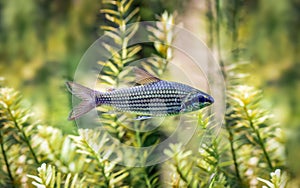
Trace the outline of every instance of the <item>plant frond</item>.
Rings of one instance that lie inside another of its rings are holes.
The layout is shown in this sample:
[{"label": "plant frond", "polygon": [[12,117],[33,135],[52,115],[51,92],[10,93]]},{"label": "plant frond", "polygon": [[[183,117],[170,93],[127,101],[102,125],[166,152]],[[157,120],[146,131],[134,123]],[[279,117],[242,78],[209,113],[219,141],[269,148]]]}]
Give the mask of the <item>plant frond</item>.
[{"label": "plant frond", "polygon": [[[91,172],[89,173],[100,172],[97,174],[99,181],[101,178],[100,185],[111,187],[117,186],[122,186],[124,180],[129,174],[126,168],[121,168],[116,164],[120,160],[120,156],[116,156],[112,159],[110,156],[113,150],[113,146],[106,134],[100,135],[100,131],[94,131],[87,129],[80,129],[79,131],[81,136],[70,136],[75,143],[77,147],[77,152],[81,154],[87,155],[86,162],[93,163],[93,168],[87,170]],[[92,159],[92,161],[89,160]],[[92,182],[97,183],[98,182]]]},{"label": "plant frond", "polygon": [[[29,111],[22,106],[22,100],[21,96],[18,92],[11,88],[4,87],[0,87],[0,138],[1,152],[2,154],[0,158],[1,160],[1,168],[0,173],[5,174],[1,183],[10,185],[14,186],[19,185],[26,185],[27,178],[23,178],[25,172],[33,170],[34,166],[39,164],[39,159],[36,150],[34,150],[31,138],[35,132],[33,128],[35,124],[32,121],[32,115]],[[26,164],[33,164],[30,166]]]},{"label": "plant frond", "polygon": [[[82,160],[83,156],[76,155],[75,145],[71,141],[67,136],[63,134],[61,130],[53,127],[47,126],[37,126],[37,134],[31,139],[35,140],[34,146],[37,150],[43,161],[47,161],[50,163],[55,165],[61,172],[65,173],[72,172],[72,173],[79,172],[80,170],[85,168]],[[73,167],[76,166],[76,168]]]},{"label": "plant frond", "polygon": [[[174,26],[175,20],[173,15],[165,11],[162,15],[158,17],[158,21],[160,21],[154,26],[150,26],[147,28],[150,33],[149,40],[153,42],[154,43],[154,47],[156,50],[157,54],[154,58],[156,59],[154,60],[150,60],[149,64],[154,65],[157,65],[155,66],[156,68],[155,73],[160,76],[165,71],[168,64],[172,59],[173,57],[173,50],[171,46],[172,43],[174,39]],[[157,63],[153,64],[153,62]]]},{"label": "plant frond", "polygon": [[170,144],[169,147],[171,148],[164,150],[164,153],[168,156],[172,158],[172,167],[171,169],[173,173],[173,175],[177,176],[181,179],[179,180],[177,179],[174,183],[178,184],[180,186],[195,187],[193,186],[200,185],[201,180],[197,178],[199,175],[197,171],[195,171],[194,166],[195,168],[195,163],[193,160],[189,160],[189,159],[192,155],[192,151],[188,150],[189,151],[185,151],[182,147],[184,147],[180,144]]},{"label": "plant frond", "polygon": [[78,188],[85,187],[88,185],[84,183],[85,177],[79,178],[79,174],[74,174],[74,175],[70,173],[66,174],[64,174],[56,170],[55,166],[54,166],[43,163],[37,170],[39,174],[35,175],[26,175],[33,180],[32,185],[39,188],[43,187],[52,188],[60,187],[62,186],[66,188]]},{"label": "plant frond", "polygon": [[270,173],[270,175],[271,179],[269,180],[261,178],[258,177],[257,179],[265,184],[267,186],[262,186],[265,188],[277,188],[275,187],[282,188],[287,188],[288,176],[286,172],[281,173],[283,172],[279,169],[274,170],[276,171]]}]

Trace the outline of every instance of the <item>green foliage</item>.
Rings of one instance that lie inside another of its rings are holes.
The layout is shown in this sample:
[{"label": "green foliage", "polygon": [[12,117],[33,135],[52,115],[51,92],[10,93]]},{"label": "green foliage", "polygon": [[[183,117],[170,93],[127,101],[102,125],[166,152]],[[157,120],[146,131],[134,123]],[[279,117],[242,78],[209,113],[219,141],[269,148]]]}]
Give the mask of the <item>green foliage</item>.
[{"label": "green foliage", "polygon": [[271,172],[270,174],[271,178],[270,181],[265,179],[260,178],[256,178],[260,181],[266,184],[268,186],[263,186],[263,188],[283,188],[287,187],[287,183],[288,179],[287,174],[285,172],[282,174],[281,175],[281,171],[280,169],[276,169],[275,172]]},{"label": "green foliage", "polygon": [[283,154],[284,156],[283,146],[281,141],[283,137],[281,129],[273,123],[269,121],[270,117],[269,113],[260,107],[260,103],[261,93],[252,87],[246,86],[237,86],[232,88],[229,94],[228,104],[230,104],[230,107],[227,112],[226,119],[226,129],[229,135],[229,140],[231,145],[231,149],[235,167],[235,171],[236,177],[241,184],[245,184],[249,186],[255,183],[257,176],[265,176],[276,168],[280,168],[284,166],[284,162]]},{"label": "green foliage", "polygon": [[[125,69],[130,63],[136,59],[137,53],[141,50],[141,46],[137,45],[129,47],[126,47],[136,32],[138,28],[138,24],[132,24],[129,26],[127,25],[131,23],[139,20],[138,15],[139,8],[132,9],[132,1],[127,1],[123,0],[121,1],[102,1],[108,7],[101,9],[101,12],[104,13],[105,17],[110,23],[112,25],[103,25],[100,27],[104,30],[104,34],[108,36],[113,42],[103,44],[104,48],[111,54],[111,58],[106,62],[99,61],[100,68],[102,69],[99,79],[100,83],[109,85],[111,87],[117,87],[121,84],[124,84],[124,80],[128,81],[128,77],[129,71]],[[135,134],[131,131],[126,130],[124,123],[126,121],[130,122],[134,117],[132,116],[128,118],[125,114],[120,115],[108,113],[111,109],[107,107],[100,107],[99,110],[101,114],[101,122],[111,134],[118,138],[119,140],[124,141],[125,137],[126,142],[130,144],[134,141],[132,136],[129,136]],[[123,81],[123,83],[119,82]]]},{"label": "green foliage", "polygon": [[[133,1],[121,0],[123,1],[104,1],[105,7],[101,11],[109,22],[109,25],[102,25],[101,27],[106,35],[111,39],[108,43],[103,44],[104,48],[111,54],[111,58],[106,62],[99,61],[100,68],[102,69],[99,78],[100,84],[105,84],[111,87],[117,87],[123,84],[129,83],[133,81],[132,75],[130,75],[130,64],[137,59],[138,55],[142,48],[140,45],[135,45],[128,47],[128,43],[134,38],[139,26],[136,22],[139,20],[139,8],[132,8]],[[109,133],[118,139],[123,143],[137,147],[148,146],[153,144],[159,142],[160,138],[154,132],[142,133],[128,129],[128,127],[139,127],[140,131],[145,130],[152,125],[149,123],[133,120],[136,118],[135,115],[126,114],[110,113],[111,108],[105,107],[99,107],[100,115],[101,113],[100,121]],[[171,57],[172,51],[167,44],[164,43],[166,35],[172,41],[172,26],[166,29],[166,25],[173,21],[173,17],[166,12],[162,17],[158,17],[163,21],[161,25],[154,26],[148,29],[151,30],[151,37],[158,36],[159,33],[163,38],[159,39],[160,44],[154,42],[154,48],[158,51],[159,55],[155,56],[153,54],[153,58],[160,58],[159,63],[146,62],[142,62],[140,66],[149,71],[155,73],[163,73],[167,64]],[[148,154],[145,153],[146,159]]]},{"label": "green foliage", "polygon": [[[179,178],[174,177],[175,181],[172,182],[172,186],[179,187],[185,186],[192,187],[199,185],[199,180],[197,179],[198,175],[194,173],[192,169],[195,166],[194,161],[189,162],[190,159],[189,159],[192,153],[191,151],[183,151],[182,145],[180,144],[176,145],[172,144],[170,146],[170,150],[165,150],[165,154],[172,158],[174,160],[173,165],[172,171],[178,172],[177,173],[179,177]],[[175,154],[174,156],[172,155]]]},{"label": "green foliage", "polygon": [[147,64],[143,66],[147,71],[151,72],[155,72],[157,75],[161,76],[166,70],[168,63],[172,60],[173,56],[173,50],[171,46],[172,43],[174,39],[174,26],[175,22],[174,15],[170,14],[169,13],[165,11],[159,18],[158,16],[158,21],[155,26],[149,26],[147,30],[151,33],[149,37],[149,41],[154,42],[154,47],[157,53],[158,54],[153,54],[151,58],[149,59]]},{"label": "green foliage", "polygon": [[[208,30],[210,34],[209,39],[209,45],[216,50],[218,57],[227,85],[227,103],[224,127],[225,131],[224,133],[228,140],[228,148],[230,148],[223,158],[229,162],[223,168],[226,172],[226,182],[232,187],[256,187],[262,185],[257,181],[257,177],[267,177],[275,168],[285,168],[284,143],[284,138],[283,131],[273,119],[269,110],[264,109],[262,105],[262,92],[256,88],[248,85],[250,77],[242,72],[249,72],[243,67],[250,67],[250,63],[244,63],[247,49],[247,39],[245,33],[240,29],[244,29],[244,23],[239,20],[250,18],[245,14],[244,10],[250,11],[254,3],[247,7],[245,1],[222,2],[217,0],[214,4],[207,2],[208,8],[207,17],[209,21]],[[224,53],[229,49],[233,53]]]},{"label": "green foliage", "polygon": [[[99,62],[102,69],[99,79],[100,83],[108,85],[111,87],[117,87],[123,84],[129,83],[133,81],[129,67],[132,62],[137,59],[139,53],[142,49],[142,45],[127,46],[130,41],[134,38],[139,26],[138,24],[132,23],[139,21],[139,8],[132,8],[133,1],[122,0],[120,1],[104,1],[106,6],[101,10],[105,17],[110,22],[106,25],[101,26],[105,34],[112,39],[108,43],[104,44],[105,49],[111,54],[111,58],[106,62]],[[98,107],[101,114],[100,120],[102,124],[109,133],[125,144],[136,147],[145,147],[161,142],[160,133],[156,131],[142,132],[152,126],[152,122],[148,123],[141,121],[136,121],[134,115],[126,114],[108,113],[112,109],[105,107]],[[147,61],[143,62],[139,65],[148,71],[158,75],[162,74],[166,71],[166,67],[172,56],[172,50],[169,46],[173,39],[172,26],[168,25],[174,23],[173,17],[166,12],[160,17],[158,17],[162,24],[148,28],[150,33],[150,39],[154,44],[153,48],[157,51],[157,55],[152,55]],[[160,185],[159,176],[156,165],[149,167],[143,167],[127,169],[128,177],[124,180],[134,187],[156,187]],[[130,156],[126,161],[138,159],[146,161],[149,154],[145,152],[143,156],[137,156],[133,153],[127,153],[124,150],[123,157]],[[134,131],[127,128],[128,127],[139,128]]]},{"label": "green foliage", "polygon": [[34,140],[34,147],[38,156],[40,157],[41,161],[46,162],[54,166],[58,167],[60,172],[65,173],[79,173],[88,168],[88,163],[85,162],[86,156],[84,155],[78,154],[76,150],[77,150],[76,144],[71,140],[68,135],[64,135],[60,129],[54,128],[50,126],[41,125],[36,127],[36,133],[32,136],[32,140]]},{"label": "green foliage", "polygon": [[[173,187],[226,187],[227,185],[226,177],[229,175],[226,171],[227,166],[233,164],[229,161],[224,161],[223,156],[226,152],[226,144],[222,143],[224,137],[219,137],[211,139],[211,144],[207,143],[203,143],[198,146],[198,150],[195,152],[188,150],[184,149],[181,144],[175,145],[173,144],[169,146],[170,148],[165,150],[166,155],[172,157],[171,167],[166,170],[172,173],[168,179]],[[211,117],[204,117],[200,113],[199,126],[199,136],[211,137],[213,133],[213,126],[211,126]],[[203,130],[205,130],[208,135],[203,135]]]},{"label": "green foliage", "polygon": [[6,177],[1,179],[0,183],[3,185],[9,185],[13,186],[25,184],[27,180],[23,177],[27,172],[33,169],[39,162],[39,160],[33,148],[32,144],[31,137],[34,132],[32,130],[35,124],[31,123],[30,119],[32,115],[28,111],[23,109],[20,105],[20,94],[12,89],[10,88],[0,87],[0,112],[1,116],[0,123],[0,138],[1,150],[2,154],[1,157],[1,165],[3,165],[0,171],[1,177]]},{"label": "green foliage", "polygon": [[70,173],[64,175],[60,172],[57,172],[54,166],[48,165],[48,166],[44,163],[36,170],[38,171],[38,175],[26,175],[30,178],[34,180],[32,183],[35,187],[52,188],[57,188],[61,187],[68,188],[73,188],[84,187],[88,186],[83,183],[84,179],[85,178],[79,179],[78,178],[78,174],[73,175]]},{"label": "green foliage", "polygon": [[91,183],[100,187],[121,187],[125,178],[128,176],[128,171],[126,167],[121,167],[117,165],[119,158],[117,157],[113,160],[109,158],[113,150],[113,146],[104,146],[110,141],[106,134],[100,136],[98,131],[87,129],[85,130],[79,130],[80,136],[73,136],[71,137],[77,147],[77,152],[80,154],[86,155],[85,162],[89,164],[90,168],[86,170],[88,174],[93,174],[92,178],[87,177],[87,181],[91,181]]},{"label": "green foliage", "polygon": [[141,46],[137,45],[127,47],[129,42],[134,36],[138,28],[138,24],[132,23],[134,24],[129,25],[130,23],[139,21],[138,13],[140,8],[134,8],[132,11],[132,0],[124,0],[120,1],[108,0],[102,2],[108,6],[108,8],[101,9],[100,12],[104,13],[106,19],[111,22],[111,25],[103,25],[100,27],[104,30],[104,34],[110,37],[114,42],[114,44],[108,43],[103,44],[105,48],[111,55],[111,59],[107,62],[99,62],[102,69],[100,77],[100,81],[109,85],[115,87],[119,86],[119,82],[124,79],[128,76],[128,71],[121,74],[124,68],[130,64],[134,60],[137,53],[141,50]]}]

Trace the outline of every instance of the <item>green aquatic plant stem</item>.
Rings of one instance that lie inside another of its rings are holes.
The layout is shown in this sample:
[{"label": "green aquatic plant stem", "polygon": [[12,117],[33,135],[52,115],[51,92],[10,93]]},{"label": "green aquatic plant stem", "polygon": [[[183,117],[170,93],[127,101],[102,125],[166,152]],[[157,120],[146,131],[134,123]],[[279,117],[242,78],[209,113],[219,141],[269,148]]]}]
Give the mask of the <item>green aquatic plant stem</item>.
[{"label": "green aquatic plant stem", "polygon": [[[170,47],[168,43],[174,39],[174,36],[172,36],[172,40],[170,41],[168,41],[168,35],[170,35],[173,30],[174,29],[168,29],[170,26],[168,22],[168,20],[173,18],[173,15],[171,14],[168,16],[167,16],[166,20],[164,20],[164,16],[166,13],[166,12],[162,14],[159,20],[159,21],[163,23],[163,25],[162,32],[164,36],[163,38],[165,39],[162,41],[167,43],[168,44],[164,44],[165,48],[166,46],[166,50],[163,50],[161,54],[163,59],[164,59],[164,63],[163,63],[161,68],[160,66],[161,71],[159,76],[161,76],[166,70],[169,63],[172,58],[172,54],[169,58],[168,54],[168,50]],[[171,22],[174,22],[174,18],[173,21]]]},{"label": "green aquatic plant stem", "polygon": [[207,8],[206,16],[208,20],[208,26],[207,31],[209,36],[208,41],[208,45],[211,49],[213,47],[214,41],[214,26],[213,22],[214,20],[212,8],[212,1],[210,0],[206,0],[206,4]]},{"label": "green aquatic plant stem", "polygon": [[11,180],[13,188],[14,186],[15,188],[14,183],[14,179],[10,169],[10,167],[7,156],[4,146],[4,141],[2,132],[0,129],[0,140],[1,150],[4,160],[8,175],[10,180]]},{"label": "green aquatic plant stem", "polygon": [[143,167],[144,178],[146,183],[147,188],[152,188],[153,186],[152,187],[151,182],[148,176],[148,174],[145,167]]},{"label": "green aquatic plant stem", "polygon": [[[231,35],[232,39],[231,38],[232,42],[232,49],[233,51],[238,48],[238,21],[239,17],[238,19],[239,4],[239,0],[235,0],[233,1],[232,18],[232,37]],[[236,53],[233,53],[233,57],[236,61],[238,58],[238,54],[239,50],[236,50]]]},{"label": "green aquatic plant stem", "polygon": [[137,53],[141,50],[141,46],[139,45],[128,46],[129,41],[133,38],[138,29],[138,24],[135,23],[139,21],[138,11],[139,13],[139,8],[137,7],[134,8],[132,4],[134,0],[107,0],[102,3],[107,6],[104,6],[100,11],[105,17],[108,22],[100,26],[101,29],[103,29],[105,35],[109,37],[114,44],[110,43],[106,43],[102,46],[110,53],[112,57],[108,60],[104,62],[99,60],[99,64],[105,68],[100,77],[101,82],[110,85],[114,87],[118,87],[128,73],[122,74],[125,68],[132,62],[136,59]]},{"label": "green aquatic plant stem", "polygon": [[258,144],[259,144],[263,152],[266,159],[268,165],[272,172],[274,170],[271,160],[267,152],[263,141],[260,134],[259,129],[255,129],[257,128],[255,127],[253,121],[248,112],[248,109],[246,105],[245,105],[243,109],[246,115],[248,121],[251,128],[254,132],[256,135],[258,140]]},{"label": "green aquatic plant stem", "polygon": [[92,156],[93,157],[94,157],[98,164],[100,168],[101,172],[103,175],[104,179],[105,187],[111,187],[110,185],[110,181],[105,172],[105,166],[104,162],[106,162],[102,160],[97,152],[84,140],[85,145],[90,152]]},{"label": "green aquatic plant stem", "polygon": [[[120,27],[121,34],[120,36],[121,38],[121,54],[120,58],[121,64],[120,62],[121,68],[119,65],[118,68],[119,74],[116,75],[116,87],[118,87],[120,83],[120,81],[119,76],[122,71],[123,71],[124,65],[124,61],[127,57],[126,49],[127,47],[127,42],[125,40],[125,34],[126,30],[125,32],[126,27],[124,23],[123,16],[123,11],[120,11],[120,16],[122,24],[121,22]],[[124,9],[119,6],[121,6],[120,4],[122,3],[119,3],[118,10],[122,10]]]},{"label": "green aquatic plant stem", "polygon": [[[135,134],[137,147],[143,147],[143,143],[142,143],[140,131],[139,132],[138,125],[139,127],[138,123],[135,122],[134,127],[135,125]],[[152,188],[153,186],[152,187],[151,182],[148,176],[148,174],[146,170],[146,167],[142,167],[142,171],[143,175],[146,185],[148,188]]]},{"label": "green aquatic plant stem", "polygon": [[190,186],[189,185],[189,181],[188,180],[184,175],[179,167],[179,164],[175,163],[176,169],[177,172],[182,180],[186,183],[189,188]]},{"label": "green aquatic plant stem", "polygon": [[141,136],[140,138],[141,134],[140,136],[140,130],[139,132],[138,126],[139,126],[137,122],[134,123],[135,130],[135,134],[137,143],[137,147],[142,147]]},{"label": "green aquatic plant stem", "polygon": [[225,66],[222,56],[221,48],[221,44],[220,27],[222,18],[221,15],[220,1],[218,0],[215,1],[216,18],[216,39],[217,51],[219,59],[220,67],[221,65],[221,70],[225,80],[226,80],[226,75]]},{"label": "green aquatic plant stem", "polygon": [[110,182],[109,177],[106,176],[105,169],[105,165],[103,161],[93,148],[91,148],[89,144],[85,142],[85,144],[91,152],[92,155],[96,160],[99,166],[100,166],[101,172],[102,173],[104,178],[106,188],[107,187],[111,187],[110,184]]},{"label": "green aquatic plant stem", "polygon": [[50,143],[48,143],[49,149],[49,154],[50,152],[52,156],[53,154],[54,160],[55,161],[60,161],[63,166],[68,167],[68,165],[65,161],[60,159],[60,153],[57,153],[56,149],[52,147],[54,146],[54,145]]},{"label": "green aquatic plant stem", "polygon": [[237,159],[237,155],[234,147],[234,138],[233,133],[229,126],[228,126],[226,122],[225,126],[226,124],[226,129],[229,135],[229,138],[228,138],[230,145],[231,152],[234,165],[235,171],[236,176],[239,182],[241,183],[242,181],[241,176],[239,170]]},{"label": "green aquatic plant stem", "polygon": [[[103,164],[99,163],[100,165],[101,171],[104,177],[105,185],[106,187],[110,187],[110,183],[108,182],[110,182],[108,177],[106,176],[105,172],[105,168]],[[97,161],[99,162],[98,158]]]},{"label": "green aquatic plant stem", "polygon": [[31,153],[36,164],[39,164],[39,161],[31,145],[30,140],[27,136],[24,130],[22,129],[21,128],[17,121],[16,117],[13,114],[10,108],[8,106],[6,109],[8,113],[8,114],[13,122],[18,131],[21,132],[22,136],[23,136],[24,140],[28,147]]}]

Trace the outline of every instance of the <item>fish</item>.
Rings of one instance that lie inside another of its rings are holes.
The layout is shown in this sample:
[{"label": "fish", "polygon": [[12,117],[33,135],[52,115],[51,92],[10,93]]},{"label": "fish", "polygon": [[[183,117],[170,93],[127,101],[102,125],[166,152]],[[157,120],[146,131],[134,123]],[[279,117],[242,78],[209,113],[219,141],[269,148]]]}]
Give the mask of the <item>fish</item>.
[{"label": "fish", "polygon": [[159,78],[140,68],[134,67],[133,70],[135,74],[135,81],[138,85],[126,88],[112,89],[105,92],[100,91],[89,88],[75,82],[66,82],[66,85],[71,94],[82,100],[80,101],[82,102],[71,110],[68,120],[75,120],[98,106],[106,105],[107,106],[111,106],[121,112],[129,112],[138,115],[137,120],[143,120],[155,117],[161,117],[186,113],[196,111],[201,109],[214,103],[214,98],[208,94],[202,91],[185,84],[162,80]]}]

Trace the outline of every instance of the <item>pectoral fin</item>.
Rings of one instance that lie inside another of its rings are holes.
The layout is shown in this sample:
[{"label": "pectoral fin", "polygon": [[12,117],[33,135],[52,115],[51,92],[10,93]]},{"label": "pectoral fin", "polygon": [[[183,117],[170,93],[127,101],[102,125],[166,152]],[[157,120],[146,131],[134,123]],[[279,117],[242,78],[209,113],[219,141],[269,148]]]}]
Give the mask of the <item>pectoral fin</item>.
[{"label": "pectoral fin", "polygon": [[134,120],[142,120],[151,119],[153,117],[151,116],[139,116]]},{"label": "pectoral fin", "polygon": [[186,104],[184,103],[183,103],[180,108],[180,113],[184,113],[187,112]]}]

